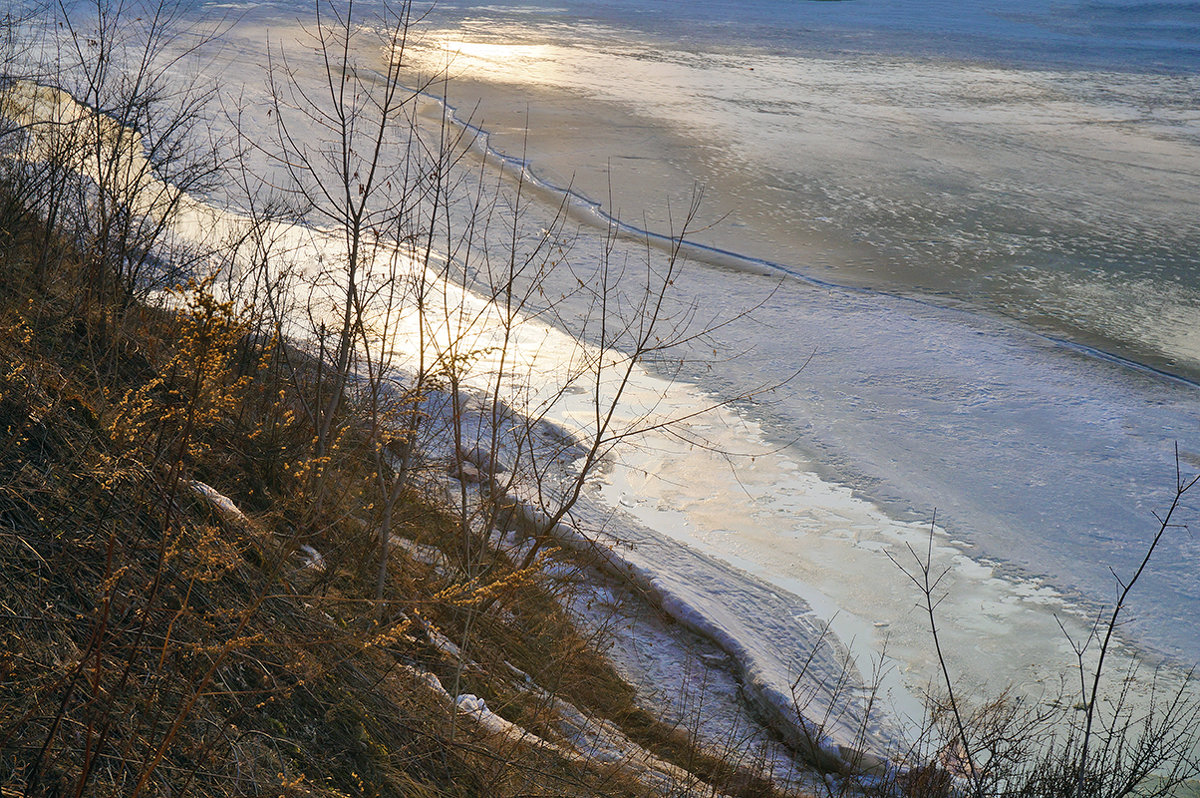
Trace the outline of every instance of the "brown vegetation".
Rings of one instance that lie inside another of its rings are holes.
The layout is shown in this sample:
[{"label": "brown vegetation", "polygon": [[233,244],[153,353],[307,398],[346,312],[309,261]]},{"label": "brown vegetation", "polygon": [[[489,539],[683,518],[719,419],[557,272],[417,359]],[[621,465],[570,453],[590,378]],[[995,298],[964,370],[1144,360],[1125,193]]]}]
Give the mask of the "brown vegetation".
[{"label": "brown vegetation", "polygon": [[[644,748],[692,773],[698,791],[708,782],[746,794],[768,794],[771,789],[636,704],[633,691],[579,634],[534,573],[499,565],[485,582],[393,553],[382,618],[376,610],[375,531],[362,521],[378,497],[371,440],[348,421],[325,468],[324,501],[316,503],[311,492],[315,429],[297,409],[304,380],[290,373],[280,343],[260,334],[253,319],[214,299],[202,284],[180,291],[176,308],[134,305],[113,324],[112,308],[81,300],[87,270],[82,255],[6,197],[0,276],[0,520],[0,607],[5,617],[0,675],[0,782],[27,795],[638,795],[653,792],[620,765],[574,761],[551,749],[496,736],[450,705],[425,674],[483,698],[500,715],[551,742],[563,738],[545,695],[565,695],[588,714],[613,721]],[[395,527],[414,539],[455,552],[460,531],[456,520],[430,501],[410,492],[398,506]],[[31,267],[47,237],[58,247],[55,280],[42,281]],[[455,659],[437,639],[466,640],[472,644]],[[532,692],[515,673],[524,671],[541,690]],[[300,551],[303,545],[321,553],[322,566]]]}]

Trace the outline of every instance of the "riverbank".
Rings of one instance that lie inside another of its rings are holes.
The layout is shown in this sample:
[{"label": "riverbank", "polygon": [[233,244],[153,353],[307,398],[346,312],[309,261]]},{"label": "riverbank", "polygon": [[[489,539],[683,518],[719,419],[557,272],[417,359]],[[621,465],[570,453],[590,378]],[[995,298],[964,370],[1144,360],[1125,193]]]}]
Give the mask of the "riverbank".
[{"label": "riverbank", "polygon": [[295,795],[530,795],[777,794],[758,757],[731,740],[720,750],[691,732],[681,716],[644,704],[596,650],[597,640],[574,625],[556,603],[566,587],[495,554],[486,571],[456,564],[464,531],[448,506],[433,498],[448,485],[444,462],[430,463],[429,493],[408,492],[395,509],[395,538],[383,597],[373,597],[377,545],[372,444],[351,401],[337,423],[343,434],[322,475],[324,503],[313,493],[309,428],[301,411],[315,362],[258,334],[251,320],[194,285],[169,306],[96,302],[78,254],[61,236],[41,228],[7,195],[0,316],[4,333],[2,489],[5,633],[0,711],[0,781],[25,795],[51,792],[226,795],[232,792]]}]

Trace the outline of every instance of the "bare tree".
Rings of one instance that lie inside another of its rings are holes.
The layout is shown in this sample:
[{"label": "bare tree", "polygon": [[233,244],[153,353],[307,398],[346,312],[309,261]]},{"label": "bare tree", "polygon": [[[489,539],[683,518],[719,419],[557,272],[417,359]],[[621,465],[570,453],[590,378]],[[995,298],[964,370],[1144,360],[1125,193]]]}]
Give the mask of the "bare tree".
[{"label": "bare tree", "polygon": [[[280,150],[270,153],[291,183],[278,187],[294,196],[318,224],[330,224],[341,246],[337,262],[319,276],[328,283],[330,308],[310,308],[322,348],[330,340],[332,373],[319,379],[313,406],[307,408],[317,430],[315,445],[317,459],[327,456],[350,374],[356,344],[361,338],[365,296],[363,282],[376,256],[380,240],[391,232],[409,197],[410,185],[394,185],[394,175],[385,171],[386,146],[403,109],[415,101],[416,93],[401,87],[399,72],[412,21],[412,6],[407,2],[394,9],[385,5],[375,30],[380,31],[378,45],[394,55],[386,60],[382,75],[363,69],[357,62],[359,40],[367,35],[354,13],[354,6],[317,2],[314,22],[306,31],[322,63],[319,86],[306,85],[298,78],[285,49],[271,46],[269,67],[276,147]],[[315,488],[319,503],[322,482],[318,471]],[[330,331],[324,319],[328,312],[334,325]]]},{"label": "bare tree", "polygon": [[[591,344],[578,346],[548,384],[531,385],[519,344],[530,328],[555,325],[561,305],[544,300],[545,286],[568,244],[565,205],[551,211],[536,233],[526,234],[526,176],[479,154],[469,127],[447,119],[446,70],[424,77],[405,69],[419,16],[407,2],[370,16],[370,34],[352,6],[320,3],[305,44],[317,55],[318,79],[310,82],[301,63],[279,45],[271,49],[273,161],[284,178],[274,185],[337,240],[337,254],[314,275],[318,288],[291,315],[304,315],[318,358],[318,392],[307,412],[316,424],[314,502],[322,504],[321,460],[330,456],[347,396],[358,390],[367,414],[380,495],[376,595],[382,597],[393,508],[412,478],[420,435],[439,436],[450,452],[452,474],[474,469],[485,491],[475,492],[468,478],[458,482],[459,561],[470,578],[478,578],[493,562],[481,537],[512,511],[510,493],[520,486],[545,517],[519,567],[530,567],[552,532],[578,502],[588,475],[620,442],[671,423],[668,418],[617,421],[632,378],[648,362],[697,335],[691,308],[668,311],[668,294],[683,265],[682,243],[699,205],[699,192],[665,254],[648,245],[637,259],[614,257],[621,227],[610,225],[600,264],[579,267],[572,305],[587,318],[576,324]],[[593,412],[578,441],[541,441],[557,403],[568,391],[589,391]],[[569,477],[556,461],[574,447],[580,455]],[[363,54],[387,53],[379,68],[363,64]],[[437,110],[418,119],[420,105]]]}]

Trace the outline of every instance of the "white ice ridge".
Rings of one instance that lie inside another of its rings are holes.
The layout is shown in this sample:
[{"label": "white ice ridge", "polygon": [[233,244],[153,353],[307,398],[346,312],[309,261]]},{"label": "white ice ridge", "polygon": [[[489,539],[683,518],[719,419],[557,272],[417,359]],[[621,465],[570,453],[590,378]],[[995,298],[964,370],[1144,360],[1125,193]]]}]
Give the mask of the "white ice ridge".
[{"label": "white ice ridge", "polygon": [[[800,598],[769,587],[749,575],[668,538],[631,524],[585,534],[567,522],[552,525],[533,499],[516,490],[506,497],[532,529],[546,530],[563,547],[593,555],[600,570],[637,588],[649,601],[687,629],[711,640],[734,661],[746,696],[760,718],[806,760],[824,769],[871,768],[883,764],[872,752],[882,752],[899,737],[885,718],[865,712],[863,682],[849,653]],[[583,498],[577,514],[591,519],[611,515]]]}]

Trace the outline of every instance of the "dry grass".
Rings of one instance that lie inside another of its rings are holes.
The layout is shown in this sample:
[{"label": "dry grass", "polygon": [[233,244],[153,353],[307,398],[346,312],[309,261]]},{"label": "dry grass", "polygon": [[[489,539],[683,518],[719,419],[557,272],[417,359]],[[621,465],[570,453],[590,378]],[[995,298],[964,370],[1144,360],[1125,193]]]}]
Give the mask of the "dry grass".
[{"label": "dry grass", "polygon": [[[412,669],[431,671],[448,687],[482,696],[499,714],[551,741],[561,737],[545,701],[518,686],[512,666],[596,717],[610,718],[641,746],[695,774],[698,794],[711,792],[705,781],[738,795],[768,795],[771,788],[635,703],[633,690],[577,631],[539,578],[499,561],[486,584],[461,584],[455,575],[396,555],[382,607],[373,598],[375,536],[369,525],[375,480],[362,428],[348,408],[337,425],[336,447],[317,461],[305,405],[305,360],[259,332],[254,317],[192,285],[173,307],[104,306],[87,298],[85,257],[5,196],[0,261],[0,614],[0,780],[13,795],[645,795],[651,791],[619,766],[571,761],[552,751],[488,736],[454,709]],[[452,553],[460,535],[455,520],[415,491],[402,501],[396,529]],[[229,516],[192,487],[197,479],[233,500],[246,516]],[[457,660],[431,643],[438,628],[465,648]],[[322,552],[325,568],[311,568],[298,550],[307,544]],[[314,502],[311,487],[319,477],[323,499]]]}]

